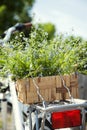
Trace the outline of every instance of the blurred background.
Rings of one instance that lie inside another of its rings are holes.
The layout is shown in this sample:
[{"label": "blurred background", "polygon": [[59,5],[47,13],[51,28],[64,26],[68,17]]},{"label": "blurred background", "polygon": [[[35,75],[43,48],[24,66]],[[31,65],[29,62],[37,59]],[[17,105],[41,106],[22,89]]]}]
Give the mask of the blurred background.
[{"label": "blurred background", "polygon": [[54,34],[55,33],[65,33],[68,35],[74,35],[79,36],[83,38],[87,39],[86,31],[87,29],[87,16],[86,18],[87,7],[86,9],[87,1],[85,0],[48,0],[24,0],[26,1],[20,0],[16,1],[18,0],[13,1],[9,0],[2,0],[4,1],[0,1],[0,33],[1,33],[8,28],[13,25],[20,22],[28,22],[39,23],[44,25],[45,30],[49,32],[51,38]]},{"label": "blurred background", "polygon": [[58,34],[60,32],[64,33],[73,34],[77,36],[77,35],[87,39],[87,33],[86,35],[87,25],[87,19],[86,14],[87,10],[86,6],[87,8],[87,1],[85,0],[53,0],[55,1],[51,0],[36,0],[36,1],[33,7],[32,12],[36,13],[35,14],[35,16],[34,20],[38,22],[51,22],[56,26],[56,30]]}]

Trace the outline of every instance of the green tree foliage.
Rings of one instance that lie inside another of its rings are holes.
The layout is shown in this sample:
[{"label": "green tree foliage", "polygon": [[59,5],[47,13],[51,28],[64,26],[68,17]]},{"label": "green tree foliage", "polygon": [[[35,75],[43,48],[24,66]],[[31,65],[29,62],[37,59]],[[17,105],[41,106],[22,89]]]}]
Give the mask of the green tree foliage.
[{"label": "green tree foliage", "polygon": [[1,33],[5,30],[11,26],[13,26],[15,23],[20,22],[27,22],[31,21],[30,11],[35,1],[36,0],[1,0],[0,3],[0,33]]},{"label": "green tree foliage", "polygon": [[44,24],[41,23],[39,24],[40,28],[44,29],[44,31],[48,33],[48,39],[50,39],[54,37],[56,30],[55,25],[49,22],[50,23],[42,23]]}]

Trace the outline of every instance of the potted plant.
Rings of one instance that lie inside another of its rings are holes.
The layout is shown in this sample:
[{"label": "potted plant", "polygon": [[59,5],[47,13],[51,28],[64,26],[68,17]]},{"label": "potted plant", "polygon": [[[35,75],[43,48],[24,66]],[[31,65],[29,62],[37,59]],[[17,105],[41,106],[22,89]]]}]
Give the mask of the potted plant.
[{"label": "potted plant", "polygon": [[[58,78],[60,83],[61,81],[61,77],[57,75],[63,75],[68,74],[69,80],[65,80],[67,77],[64,79],[68,87],[70,87],[71,79],[73,79],[72,76],[69,75],[74,72],[75,72],[75,64],[77,64],[78,58],[76,55],[76,46],[72,45],[69,40],[69,37],[67,38],[62,35],[55,36],[53,39],[49,40],[47,39],[48,35],[47,32],[46,32],[40,28],[32,28],[32,30],[29,36],[29,38],[25,38],[24,34],[22,33],[21,33],[14,38],[16,39],[9,41],[11,42],[7,43],[7,47],[1,48],[0,62],[1,64],[1,74],[7,75],[8,73],[12,74],[12,78],[16,80],[21,79],[17,82],[19,83],[21,81],[21,94],[23,97],[23,90],[25,95],[26,90],[23,89],[24,87],[22,87],[28,85],[27,86],[29,92],[25,98],[27,97],[30,98],[29,96],[32,95],[31,92],[34,93],[35,95],[35,89],[36,88],[32,87],[30,92],[29,85],[26,83],[32,84],[33,81],[30,80],[31,78],[35,79],[36,85],[39,83],[39,87],[41,83],[42,85],[42,81],[45,82],[42,78],[41,80],[40,77],[46,79],[47,88],[46,92],[45,91],[44,89],[44,93],[42,88],[41,93],[43,96],[47,91],[48,94],[47,95],[51,95],[52,97],[52,99],[55,98],[54,96],[55,95],[57,90],[56,89],[58,80]],[[49,96],[48,96],[46,100],[51,100],[51,97]],[[52,90],[52,82],[56,85],[53,88]],[[40,101],[36,95],[35,98],[36,102],[38,100]],[[63,86],[61,82],[59,86],[58,84],[58,87],[62,87]],[[26,99],[24,99],[29,101],[25,101],[25,102],[29,102],[30,100]],[[51,83],[48,83],[47,84],[47,80],[48,78],[48,82],[50,81]],[[20,89],[17,84],[17,88],[18,90]],[[54,91],[54,95],[53,96],[52,96],[52,92]],[[51,89],[51,92],[49,86],[51,86],[52,91]],[[24,82],[24,78],[27,83]],[[63,89],[63,95],[65,91]],[[33,102],[33,99],[31,98],[32,102]],[[75,80],[75,75],[74,78]],[[46,90],[46,87],[44,87],[45,88]]]}]

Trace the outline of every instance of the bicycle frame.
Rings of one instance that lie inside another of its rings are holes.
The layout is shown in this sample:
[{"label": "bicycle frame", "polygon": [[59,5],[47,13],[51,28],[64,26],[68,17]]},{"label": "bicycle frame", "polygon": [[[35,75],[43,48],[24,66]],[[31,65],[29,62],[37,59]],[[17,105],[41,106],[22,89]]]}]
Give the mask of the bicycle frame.
[{"label": "bicycle frame", "polygon": [[[14,115],[15,119],[16,126],[16,130],[24,130],[23,124],[23,120],[21,111],[20,110],[19,105],[16,94],[15,87],[13,84],[15,84],[13,82],[9,82],[10,90],[12,98],[12,102]],[[30,23],[19,23],[11,27],[3,33],[4,37],[3,39],[0,39],[0,44],[1,46],[5,46],[6,44],[6,42],[8,42],[12,34],[16,32],[16,31],[20,31],[28,27],[31,27],[33,25]],[[5,113],[3,115],[8,111],[6,109],[7,105],[7,101],[3,101],[5,102],[2,102],[2,113]],[[4,126],[3,130],[6,130],[6,116],[3,116],[3,127]],[[5,96],[4,92],[3,95],[4,97],[2,98],[5,98]],[[10,87],[13,86],[13,88]]]},{"label": "bicycle frame", "polygon": [[[29,120],[33,119],[32,118],[32,117],[31,113],[32,109],[36,109],[34,115],[35,113],[35,117],[36,121],[35,119],[36,126],[36,130],[39,130],[38,117],[38,112],[41,112],[42,113],[42,117],[41,130],[44,130],[45,122],[47,113],[51,113],[50,114],[54,112],[62,112],[71,110],[75,110],[80,109],[81,110],[82,118],[81,117],[82,121],[82,125],[77,127],[81,128],[79,129],[81,130],[85,130],[85,125],[86,127],[85,120],[85,114],[87,113],[85,109],[83,108],[87,107],[87,102],[85,100],[75,99],[74,98],[74,103],[59,105],[61,104],[57,103],[53,105],[52,106],[49,102],[49,105],[44,108],[42,104],[42,107],[40,103],[40,105],[38,104],[32,106],[32,104],[30,108],[29,106],[29,112],[30,112],[29,116]],[[32,122],[28,125],[30,125],[29,130],[32,130]],[[69,101],[68,99],[67,101]]]}]

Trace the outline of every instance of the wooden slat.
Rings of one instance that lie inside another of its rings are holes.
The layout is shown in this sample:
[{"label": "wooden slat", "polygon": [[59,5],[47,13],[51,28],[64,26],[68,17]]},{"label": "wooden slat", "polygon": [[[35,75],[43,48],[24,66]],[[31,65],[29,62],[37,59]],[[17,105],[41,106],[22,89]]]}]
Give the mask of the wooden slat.
[{"label": "wooden slat", "polygon": [[[60,76],[58,74],[57,76],[53,76],[39,77],[35,77],[35,79],[34,77],[35,85],[33,81],[32,78],[19,80],[16,83],[16,87],[18,94],[18,99],[22,102],[26,104],[40,102],[42,101],[37,94],[37,91],[35,84],[36,84],[38,86],[40,94],[41,94],[44,99],[44,100],[49,101],[58,100],[62,99],[69,98],[68,92],[66,88],[64,88],[63,83]],[[77,78],[75,74],[74,74],[70,74],[72,75],[64,75],[62,78],[64,79],[66,86],[70,89],[71,95],[75,98],[79,97],[78,96],[78,76]]]}]

